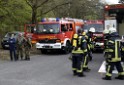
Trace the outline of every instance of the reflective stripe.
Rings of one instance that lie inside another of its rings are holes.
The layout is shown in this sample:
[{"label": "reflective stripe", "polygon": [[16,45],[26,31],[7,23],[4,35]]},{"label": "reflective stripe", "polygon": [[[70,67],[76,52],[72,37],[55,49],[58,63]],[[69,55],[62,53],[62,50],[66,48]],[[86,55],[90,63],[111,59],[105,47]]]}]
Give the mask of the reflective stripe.
[{"label": "reflective stripe", "polygon": [[109,64],[106,74],[106,76],[110,76],[111,78],[112,74],[109,73],[110,69],[110,65]]},{"label": "reflective stripe", "polygon": [[84,50],[83,51],[83,52],[87,52],[87,49],[86,49]]},{"label": "reflective stripe", "polygon": [[78,70],[76,68],[72,68],[73,71]]},{"label": "reflective stripe", "polygon": [[110,43],[114,43],[114,41],[109,40]]},{"label": "reflective stripe", "polygon": [[115,41],[115,59],[117,59],[118,55],[118,51],[117,50],[118,46],[117,45],[117,41]]},{"label": "reflective stripe", "polygon": [[84,70],[80,69],[82,70],[77,70],[78,73],[80,73]]},{"label": "reflective stripe", "polygon": [[124,72],[119,72],[118,75],[124,75]]},{"label": "reflective stripe", "polygon": [[121,61],[121,58],[111,58],[113,59],[109,62],[112,62]]},{"label": "reflective stripe", "polygon": [[82,54],[83,52],[83,50],[79,49],[77,50],[73,50],[72,53]]},{"label": "reflective stripe", "polygon": [[124,47],[123,46],[122,51],[124,51]]},{"label": "reflective stripe", "polygon": [[85,38],[82,42],[86,42]]},{"label": "reflective stripe", "polygon": [[114,50],[112,49],[105,49],[105,52],[114,52]]},{"label": "reflective stripe", "polygon": [[87,56],[85,56],[84,63],[83,64],[83,68],[87,68],[88,66],[86,64]]}]

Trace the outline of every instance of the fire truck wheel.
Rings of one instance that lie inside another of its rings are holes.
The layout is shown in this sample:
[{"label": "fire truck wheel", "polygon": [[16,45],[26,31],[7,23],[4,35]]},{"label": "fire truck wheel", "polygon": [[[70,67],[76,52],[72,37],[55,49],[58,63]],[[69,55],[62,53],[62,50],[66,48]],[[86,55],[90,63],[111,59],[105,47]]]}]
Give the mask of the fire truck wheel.
[{"label": "fire truck wheel", "polygon": [[41,51],[42,54],[46,54],[47,52],[47,50],[43,49]]},{"label": "fire truck wheel", "polygon": [[71,43],[69,42],[67,42],[65,47],[64,48],[64,53],[67,54],[71,52]]}]

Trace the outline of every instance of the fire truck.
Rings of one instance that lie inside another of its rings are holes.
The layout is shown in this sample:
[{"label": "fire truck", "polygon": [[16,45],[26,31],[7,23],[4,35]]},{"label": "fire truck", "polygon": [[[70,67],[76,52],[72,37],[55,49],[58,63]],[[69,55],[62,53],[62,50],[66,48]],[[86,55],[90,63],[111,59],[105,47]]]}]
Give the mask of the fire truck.
[{"label": "fire truck", "polygon": [[83,27],[83,28],[85,32],[88,32],[89,29],[93,27],[94,29],[95,27],[95,31],[92,35],[92,38],[94,42],[94,46],[93,51],[99,50],[103,50],[104,48],[104,40],[103,27],[103,20],[88,20],[86,21],[85,22],[85,23]]},{"label": "fire truck", "polygon": [[59,18],[45,18],[40,21],[42,22],[40,22],[35,26],[33,35],[32,36],[32,43],[35,44],[37,49],[40,49],[42,53],[47,53],[49,51],[57,50],[61,50],[65,53],[69,53],[71,50],[71,41],[74,33],[76,33],[78,29],[82,28],[83,26],[83,20],[78,19],[66,18],[59,19]]},{"label": "fire truck", "polygon": [[120,36],[124,35],[124,4],[111,4],[113,5],[108,5],[104,6],[104,29],[110,29],[107,27],[115,27],[116,28],[118,33],[119,33]]}]

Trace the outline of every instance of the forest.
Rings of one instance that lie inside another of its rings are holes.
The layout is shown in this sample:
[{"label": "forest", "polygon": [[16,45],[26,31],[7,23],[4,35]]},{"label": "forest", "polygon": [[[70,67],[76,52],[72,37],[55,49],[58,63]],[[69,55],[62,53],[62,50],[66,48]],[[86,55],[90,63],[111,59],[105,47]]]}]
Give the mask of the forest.
[{"label": "forest", "polygon": [[34,24],[38,22],[43,18],[53,17],[57,17],[61,18],[64,17],[68,17],[82,19],[91,19],[89,20],[103,19],[103,8],[104,4],[103,4],[97,0],[0,0],[0,36],[4,35],[6,32],[11,31],[23,31],[24,29],[24,24],[31,23],[29,24]]}]

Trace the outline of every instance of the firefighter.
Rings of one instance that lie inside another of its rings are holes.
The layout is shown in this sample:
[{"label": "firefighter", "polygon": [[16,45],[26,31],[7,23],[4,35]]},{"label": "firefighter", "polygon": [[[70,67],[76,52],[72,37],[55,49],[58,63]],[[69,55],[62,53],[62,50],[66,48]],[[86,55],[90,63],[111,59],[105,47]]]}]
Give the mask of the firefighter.
[{"label": "firefighter", "polygon": [[88,32],[87,34],[87,38],[88,48],[88,52],[89,60],[91,61],[93,56],[92,54],[93,46],[94,48],[93,42],[93,38],[92,38],[94,31],[95,33],[95,28],[93,27],[91,27]]},{"label": "firefighter", "polygon": [[85,75],[83,73],[83,67],[82,69],[83,61],[83,51],[81,45],[78,44],[83,43],[78,40],[82,38],[78,35],[81,34],[79,32],[81,32],[81,28],[80,30],[79,28],[78,34],[74,34],[72,41],[73,50],[72,51],[72,67],[73,75],[76,75],[80,77],[84,77]]},{"label": "firefighter", "polygon": [[84,48],[82,48],[84,51],[84,56],[83,67],[83,71],[88,72],[91,70],[88,68],[89,57],[88,56],[88,50],[87,37],[86,32],[82,32],[82,36],[83,46],[82,47]]},{"label": "firefighter", "polygon": [[[108,53],[106,50],[108,47],[106,44],[107,44],[107,41],[109,37],[109,30],[110,26],[108,24],[107,27],[103,32],[104,34],[104,57],[106,57]],[[108,63],[106,59],[106,70],[107,72]]]},{"label": "firefighter", "polygon": [[10,56],[10,60],[12,61],[15,60],[16,62],[17,58],[16,53],[16,48],[15,47],[16,41],[14,37],[14,34],[12,34],[8,41],[9,43]]},{"label": "firefighter", "polygon": [[24,50],[25,56],[25,60],[30,60],[30,50],[32,47],[31,41],[29,37],[30,36],[26,36],[24,39]]},{"label": "firefighter", "polygon": [[120,46],[120,42],[118,32],[117,34],[116,29],[112,28],[110,29],[109,30],[109,37],[106,44],[107,48],[105,49],[107,54],[106,54],[105,58],[106,56],[106,61],[108,64],[107,68],[106,66],[106,72],[107,70],[106,75],[106,76],[101,79],[107,80],[111,80],[112,72],[114,68],[115,67],[116,67],[118,72],[118,76],[114,78],[117,79],[124,80],[124,73],[121,63],[121,59]]}]

